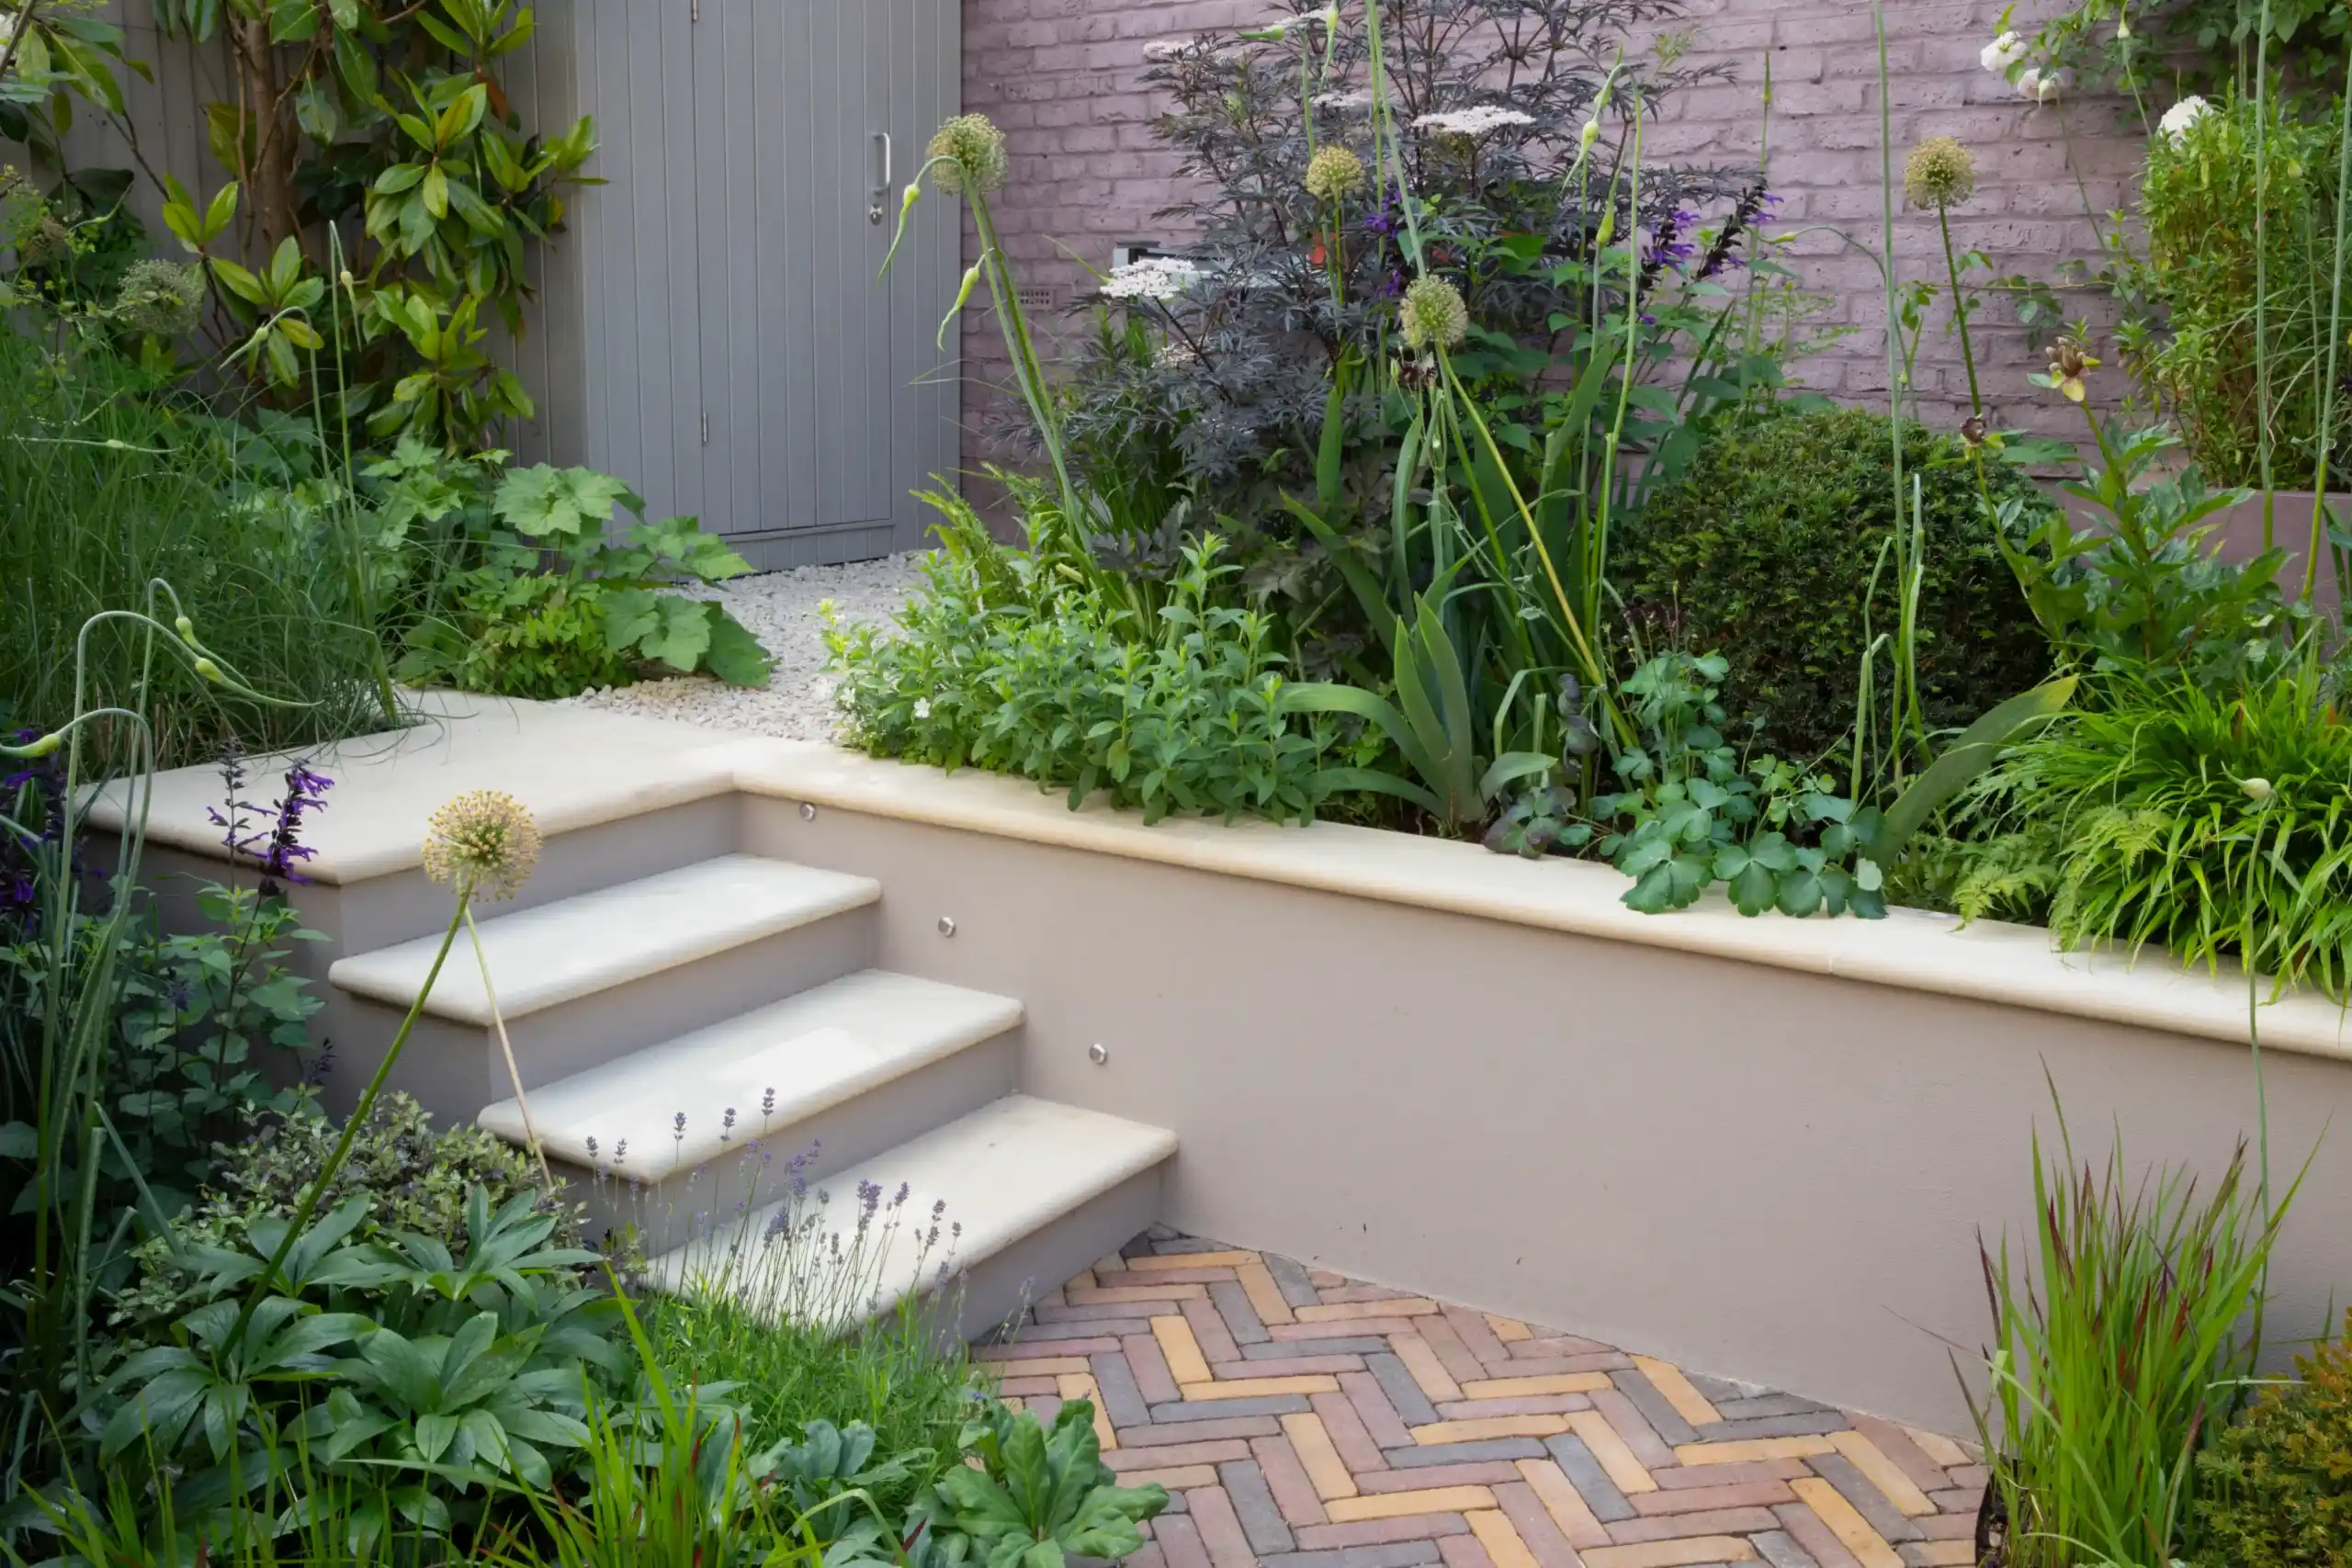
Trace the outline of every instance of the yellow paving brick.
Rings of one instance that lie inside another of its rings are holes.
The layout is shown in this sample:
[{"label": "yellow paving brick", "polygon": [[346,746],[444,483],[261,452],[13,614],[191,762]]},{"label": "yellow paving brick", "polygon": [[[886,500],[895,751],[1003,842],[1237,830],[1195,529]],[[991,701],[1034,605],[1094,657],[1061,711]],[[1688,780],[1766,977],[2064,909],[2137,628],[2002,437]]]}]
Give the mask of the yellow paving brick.
[{"label": "yellow paving brick", "polygon": [[1934,1464],[1948,1468],[1968,1465],[1974,1462],[1973,1457],[1959,1444],[1942,1435],[1905,1427],[1905,1431]]},{"label": "yellow paving brick", "polygon": [[1831,1439],[1846,1458],[1903,1513],[1910,1517],[1924,1517],[1938,1512],[1937,1506],[1886,1454],[1860,1431],[1849,1431],[1834,1434]]},{"label": "yellow paving brick", "polygon": [[1472,1381],[1461,1385],[1464,1397],[1475,1400],[1584,1393],[1611,1388],[1611,1381],[1604,1372],[1578,1372]]},{"label": "yellow paving brick", "polygon": [[1182,1382],[1179,1385],[1183,1397],[1189,1401],[1210,1401],[1294,1394],[1329,1393],[1340,1392],[1337,1378],[1328,1374],[1303,1375]]},{"label": "yellow paving brick", "polygon": [[1092,1290],[1098,1287],[1099,1281],[1091,1268],[1065,1281],[1062,1288],[1066,1291],[1078,1290]]},{"label": "yellow paving brick", "polygon": [[[1014,1395],[1002,1396],[1001,1402],[1008,1409],[1017,1413],[1026,1408],[1024,1397]],[[985,1468],[984,1461],[981,1468]]]},{"label": "yellow paving brick", "polygon": [[1334,1524],[1418,1515],[1496,1509],[1497,1502],[1487,1486],[1462,1485],[1333,1499],[1326,1504],[1327,1512]]},{"label": "yellow paving brick", "polygon": [[1235,1274],[1251,1305],[1263,1323],[1273,1325],[1290,1324],[1296,1321],[1293,1309],[1264,1263],[1253,1261],[1236,1265]]},{"label": "yellow paving brick", "polygon": [[1119,1478],[1118,1484],[1124,1487],[1132,1487],[1157,1483],[1171,1493],[1218,1484],[1220,1478],[1216,1467],[1202,1465],[1124,1472]]},{"label": "yellow paving brick", "polygon": [[1097,1436],[1099,1448],[1104,1451],[1116,1450],[1118,1446],[1115,1431],[1107,1415],[1102,1395],[1093,1377],[1088,1372],[1063,1373],[1057,1380],[1058,1391],[1063,1400],[1082,1399],[1089,1401],[1093,1413],[1091,1424]]},{"label": "yellow paving brick", "polygon": [[1520,1320],[1486,1314],[1487,1321],[1498,1339],[1506,1344],[1527,1340],[1533,1337],[1529,1325]]},{"label": "yellow paving brick", "polygon": [[1788,1483],[1839,1540],[1862,1568],[1905,1568],[1902,1558],[1828,1481],[1815,1477],[1804,1477]]},{"label": "yellow paving brick", "polygon": [[1124,1258],[1115,1253],[1095,1262],[1092,1266],[1092,1272],[1099,1278],[1105,1274],[1115,1274],[1126,1271],[1127,1262]]},{"label": "yellow paving brick", "polygon": [[1425,1394],[1433,1402],[1451,1402],[1464,1398],[1463,1391],[1447,1371],[1431,1348],[1417,1334],[1400,1334],[1390,1337],[1394,1350]]},{"label": "yellow paving brick", "polygon": [[1010,1360],[989,1363],[990,1370],[1005,1377],[1048,1376],[1085,1372],[1091,1370],[1089,1361],[1083,1357],[1050,1357]]},{"label": "yellow paving brick", "polygon": [[1654,1479],[1603,1416],[1596,1411],[1575,1412],[1565,1417],[1620,1491],[1629,1494],[1652,1492],[1659,1489]]},{"label": "yellow paving brick", "polygon": [[1427,1299],[1408,1297],[1372,1302],[1358,1302],[1306,1305],[1296,1308],[1296,1316],[1299,1322],[1321,1322],[1374,1318],[1393,1318],[1435,1314],[1441,1310],[1437,1303]]},{"label": "yellow paving brick", "polygon": [[1539,1568],[1538,1562],[1506,1516],[1499,1511],[1472,1510],[1464,1516],[1475,1536],[1485,1548],[1495,1568]]},{"label": "yellow paving brick", "polygon": [[1280,1423],[1318,1496],[1325,1501],[1356,1495],[1361,1491],[1344,1462],[1340,1459],[1318,1415],[1306,1413],[1283,1416]]},{"label": "yellow paving brick", "polygon": [[1525,1415],[1445,1421],[1409,1428],[1418,1444],[1439,1445],[1511,1437],[1548,1437],[1570,1430],[1569,1417],[1565,1415]]},{"label": "yellow paving brick", "polygon": [[1197,1283],[1163,1283],[1156,1285],[1125,1285],[1094,1289],[1065,1287],[1065,1296],[1071,1305],[1080,1305],[1160,1302],[1207,1298],[1205,1287]]},{"label": "yellow paving brick", "polygon": [[1213,1375],[1188,1324],[1181,1315],[1151,1317],[1150,1325],[1174,1381],[1181,1385],[1211,1382]]},{"label": "yellow paving brick", "polygon": [[1671,1364],[1653,1358],[1635,1356],[1633,1360],[1678,1414],[1695,1427],[1719,1423],[1723,1418],[1718,1411],[1689,1381],[1679,1370]]},{"label": "yellow paving brick", "polygon": [[1835,1452],[1837,1447],[1825,1436],[1795,1436],[1679,1445],[1675,1450],[1679,1461],[1687,1465],[1735,1463],[1766,1460],[1801,1458]]},{"label": "yellow paving brick", "polygon": [[1706,1536],[1589,1549],[1580,1554],[1586,1568],[1680,1568],[1684,1565],[1750,1561],[1757,1553],[1747,1539],[1727,1536]]},{"label": "yellow paving brick", "polygon": [[1214,1252],[1166,1254],[1140,1257],[1127,1260],[1127,1268],[1131,1272],[1141,1274],[1162,1270],[1230,1267],[1259,1263],[1258,1254],[1247,1251],[1229,1250]]},{"label": "yellow paving brick", "polygon": [[1973,1568],[1977,1561],[1973,1541],[1962,1540],[1928,1541],[1916,1544],[1914,1550],[1917,1561],[1930,1568]]},{"label": "yellow paving brick", "polygon": [[1610,1543],[1606,1529],[1556,1463],[1548,1459],[1517,1461],[1517,1469],[1572,1546],[1581,1551],[1588,1547]]}]

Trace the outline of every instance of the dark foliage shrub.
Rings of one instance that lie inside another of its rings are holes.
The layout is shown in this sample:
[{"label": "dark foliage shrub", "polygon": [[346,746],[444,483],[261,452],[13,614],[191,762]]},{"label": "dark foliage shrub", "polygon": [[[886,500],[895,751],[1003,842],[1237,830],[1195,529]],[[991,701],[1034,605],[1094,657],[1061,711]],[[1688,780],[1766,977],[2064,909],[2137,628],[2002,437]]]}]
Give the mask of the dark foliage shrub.
[{"label": "dark foliage shrub", "polygon": [[[1723,653],[1733,673],[1723,701],[1734,717],[1760,721],[1759,744],[1805,762],[1841,744],[1854,724],[1858,671],[1873,639],[1895,630],[1900,599],[1891,543],[1895,513],[1887,418],[1858,408],[1785,415],[1721,431],[1707,442],[1684,478],[1657,493],[1612,545],[1611,575],[1649,641]],[[1973,462],[1957,441],[1906,423],[1904,429],[1904,482],[1920,479],[1926,566],[1919,604],[1918,681],[1929,724],[1961,726],[2041,679],[2049,663],[2047,645],[1996,544]],[[2030,479],[1989,459],[1984,474],[1995,500],[2037,494]]]}]

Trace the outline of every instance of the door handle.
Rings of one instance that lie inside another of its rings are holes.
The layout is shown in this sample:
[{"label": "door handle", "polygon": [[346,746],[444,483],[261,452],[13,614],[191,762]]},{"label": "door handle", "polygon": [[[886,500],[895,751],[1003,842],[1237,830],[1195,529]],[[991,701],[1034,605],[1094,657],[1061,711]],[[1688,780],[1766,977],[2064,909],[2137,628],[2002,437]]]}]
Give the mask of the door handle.
[{"label": "door handle", "polygon": [[878,131],[872,134],[876,158],[876,178],[871,191],[868,217],[871,224],[879,225],[884,220],[886,199],[889,192],[893,176],[893,151],[891,136],[886,131]]}]

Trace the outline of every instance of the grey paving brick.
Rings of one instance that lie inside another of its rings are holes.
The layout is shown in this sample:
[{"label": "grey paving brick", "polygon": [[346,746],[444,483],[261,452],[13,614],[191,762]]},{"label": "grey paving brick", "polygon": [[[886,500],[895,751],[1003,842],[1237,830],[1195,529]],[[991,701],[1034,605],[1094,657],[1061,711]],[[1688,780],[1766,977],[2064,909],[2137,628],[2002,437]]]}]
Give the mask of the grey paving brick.
[{"label": "grey paving brick", "polygon": [[1774,1568],[1817,1568],[1815,1559],[1808,1553],[1785,1531],[1775,1530],[1757,1533],[1748,1538],[1761,1557]]},{"label": "grey paving brick", "polygon": [[1605,1524],[1633,1518],[1637,1513],[1578,1436],[1563,1433],[1549,1439],[1544,1446],[1597,1517]]},{"label": "grey paving brick", "polygon": [[1242,1355],[1248,1359],[1287,1359],[1308,1355],[1364,1355],[1388,1353],[1391,1348],[1385,1339],[1374,1337],[1360,1337],[1281,1341],[1242,1347]]},{"label": "grey paving brick", "polygon": [[1435,1410],[1401,1360],[1393,1352],[1366,1355],[1365,1368],[1373,1374],[1399,1416],[1407,1426],[1433,1424],[1438,1418]]},{"label": "grey paving brick", "polygon": [[1291,1552],[1296,1544],[1258,1463],[1253,1460],[1227,1461],[1218,1466],[1218,1475],[1252,1551],[1262,1559],[1269,1554]]},{"label": "grey paving brick", "polygon": [[1260,1558],[1260,1568],[1419,1568],[1440,1562],[1441,1551],[1435,1540],[1414,1540],[1322,1551],[1295,1552]]},{"label": "grey paving brick", "polygon": [[1155,1254],[1163,1256],[1180,1254],[1202,1253],[1232,1250],[1224,1244],[1203,1238],[1180,1236],[1154,1241],[1152,1249]]},{"label": "grey paving brick", "polygon": [[1713,1400],[1716,1409],[1725,1421],[1740,1421],[1793,1416],[1837,1414],[1834,1407],[1788,1393],[1770,1393],[1755,1397]]},{"label": "grey paving brick", "polygon": [[1540,1440],[1531,1438],[1508,1438],[1384,1450],[1384,1456],[1392,1467],[1403,1469],[1494,1461],[1543,1458],[1546,1450]]},{"label": "grey paving brick", "polygon": [[1697,1432],[1673,1407],[1645,1375],[1637,1369],[1616,1371],[1611,1377],[1616,1388],[1637,1409],[1661,1439],[1670,1446],[1697,1441]]},{"label": "grey paving brick", "polygon": [[1763,1387],[1708,1374],[1685,1371],[1685,1376],[1700,1393],[1721,1409],[1725,1403],[1771,1395],[1775,1392]]},{"label": "grey paving brick", "polygon": [[1880,1535],[1893,1544],[1919,1539],[1919,1531],[1910,1519],[1899,1511],[1875,1485],[1841,1454],[1808,1456],[1806,1463],[1847,1498]]},{"label": "grey paving brick", "polygon": [[1106,1413],[1115,1428],[1147,1424],[1151,1420],[1149,1409],[1140,1392],[1127,1358],[1120,1352],[1101,1352],[1088,1359]]},{"label": "grey paving brick", "polygon": [[1697,1429],[1700,1440],[1712,1442],[1731,1441],[1770,1437],[1821,1435],[1849,1429],[1852,1423],[1841,1414],[1832,1410],[1826,1414],[1778,1416],[1753,1420],[1719,1422]]},{"label": "grey paving brick", "polygon": [[1162,1404],[1150,1408],[1154,1423],[1197,1422],[1251,1416],[1272,1416],[1306,1413],[1312,1408],[1306,1395],[1283,1394],[1249,1398]]},{"label": "grey paving brick", "polygon": [[[1261,1254],[1262,1260],[1286,1302],[1294,1307],[1318,1304],[1320,1298],[1302,1265],[1289,1258],[1272,1254]],[[1392,1550],[1384,1547],[1371,1550]]]},{"label": "grey paving brick", "polygon": [[1221,1280],[1208,1283],[1209,1294],[1237,1344],[1243,1347],[1268,1342],[1271,1337],[1241,1285],[1236,1281]]}]

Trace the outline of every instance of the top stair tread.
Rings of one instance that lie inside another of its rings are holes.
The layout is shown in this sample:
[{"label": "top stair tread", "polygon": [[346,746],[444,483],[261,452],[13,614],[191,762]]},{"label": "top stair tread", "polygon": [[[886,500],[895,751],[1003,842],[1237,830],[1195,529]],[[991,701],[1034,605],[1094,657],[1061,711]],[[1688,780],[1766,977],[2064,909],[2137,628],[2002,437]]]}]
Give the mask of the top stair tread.
[{"label": "top stair tread", "polygon": [[[886,1234],[855,1302],[840,1302],[833,1315],[851,1317],[887,1312],[902,1297],[932,1288],[943,1259],[957,1271],[970,1270],[1170,1157],[1178,1148],[1175,1133],[1104,1113],[1015,1093],[826,1179],[822,1188],[832,1195],[816,1229],[842,1234],[845,1247],[852,1247],[862,1185],[878,1189],[885,1218],[895,1205],[899,1223]],[[811,1213],[808,1198],[796,1214],[789,1199],[653,1259],[649,1272],[665,1290],[712,1289],[718,1270],[742,1267],[757,1280],[764,1258],[786,1269],[798,1220]],[[738,1288],[754,1311],[775,1311],[755,1284]],[[942,1204],[938,1246],[924,1247],[936,1203]],[[773,1239],[769,1225],[780,1210],[788,1216],[785,1240]],[[820,1237],[800,1242],[807,1257],[820,1256]],[[1038,1280],[1036,1291],[1051,1290],[1059,1280]],[[960,1226],[949,1251],[948,1225]]]},{"label": "top stair tread", "polygon": [[[616,1171],[656,1180],[762,1140],[786,1135],[798,1122],[1016,1026],[1023,1015],[1017,1000],[902,974],[869,969],[528,1091],[532,1123],[548,1155],[583,1168],[610,1167],[625,1140],[628,1155]],[[526,1142],[520,1109],[510,1098],[484,1109],[478,1124],[514,1144]],[[738,1113],[731,1128],[723,1120],[730,1108]]]},{"label": "top stair tread", "polygon": [[[876,880],[748,854],[731,854],[532,908],[477,920],[502,1013],[510,1021],[878,901],[881,887]],[[340,959],[329,970],[330,982],[346,991],[397,1006],[411,1006],[424,985],[441,939],[435,935]],[[433,1017],[487,1026],[492,1020],[480,966],[462,937],[450,952],[424,1009]]]}]

